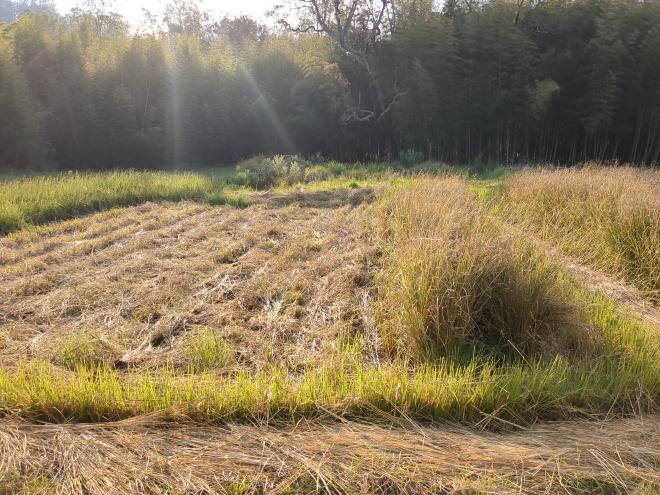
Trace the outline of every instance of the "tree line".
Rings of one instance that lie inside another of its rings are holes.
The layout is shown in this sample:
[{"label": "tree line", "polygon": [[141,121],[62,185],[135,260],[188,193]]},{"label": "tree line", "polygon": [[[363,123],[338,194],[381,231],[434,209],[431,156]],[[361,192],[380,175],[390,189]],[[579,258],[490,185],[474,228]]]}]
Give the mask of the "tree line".
[{"label": "tree line", "polygon": [[0,25],[0,168],[48,168],[156,167],[228,163],[260,153],[294,153],[346,160],[378,160],[408,157],[455,162],[494,162],[511,164],[535,162],[572,163],[590,160],[657,164],[660,157],[660,2],[632,0],[446,0],[439,9],[430,0],[373,1],[361,0],[294,0],[271,15],[280,22],[266,27],[250,17],[214,19],[190,0],[176,0],[168,5],[162,20],[148,14],[138,30],[119,15],[99,8],[77,9],[62,17],[44,2],[22,2],[33,7],[19,15],[18,4],[3,0],[3,10],[15,14]]}]

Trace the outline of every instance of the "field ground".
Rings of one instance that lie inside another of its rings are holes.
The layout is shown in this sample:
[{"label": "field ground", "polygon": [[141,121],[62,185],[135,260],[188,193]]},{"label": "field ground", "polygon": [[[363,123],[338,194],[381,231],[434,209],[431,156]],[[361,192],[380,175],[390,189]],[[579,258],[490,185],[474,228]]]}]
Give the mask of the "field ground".
[{"label": "field ground", "polygon": [[[172,182],[171,197],[140,195],[79,207],[95,190],[81,177],[58,179],[77,192],[56,191],[19,205],[22,228],[0,240],[0,493],[656,493],[660,486],[660,383],[658,281],[660,240],[657,171],[588,168],[575,172],[537,170],[472,178],[450,172],[416,175],[382,172],[279,185],[264,192],[206,184],[186,195]],[[52,198],[70,197],[70,206],[58,213],[48,209]],[[39,225],[40,211],[66,220]],[[557,231],[549,228],[560,214],[563,224]]]}]

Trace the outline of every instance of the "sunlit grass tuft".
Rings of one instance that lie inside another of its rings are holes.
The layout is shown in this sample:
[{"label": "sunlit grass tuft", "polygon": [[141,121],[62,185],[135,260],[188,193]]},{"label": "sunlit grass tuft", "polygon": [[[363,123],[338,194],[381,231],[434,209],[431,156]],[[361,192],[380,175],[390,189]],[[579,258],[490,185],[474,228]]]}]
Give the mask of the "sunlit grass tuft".
[{"label": "sunlit grass tuft", "polygon": [[81,367],[89,369],[95,369],[101,367],[108,367],[112,365],[114,352],[110,345],[97,336],[89,333],[81,334],[70,336],[64,340],[54,354],[53,361],[57,364],[70,370],[75,370]]},{"label": "sunlit grass tuft", "polygon": [[189,372],[196,374],[223,368],[231,363],[234,357],[232,350],[217,332],[213,329],[204,326],[199,333],[192,335],[184,345],[184,359],[187,365]]}]

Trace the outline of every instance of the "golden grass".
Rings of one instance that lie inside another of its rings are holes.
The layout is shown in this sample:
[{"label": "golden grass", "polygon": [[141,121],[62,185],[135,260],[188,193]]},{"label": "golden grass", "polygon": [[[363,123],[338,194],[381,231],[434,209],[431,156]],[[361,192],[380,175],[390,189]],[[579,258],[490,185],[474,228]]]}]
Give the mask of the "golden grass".
[{"label": "golden grass", "polygon": [[652,494],[660,481],[656,463],[660,460],[658,418],[653,416],[622,420],[569,422],[540,425],[518,433],[495,434],[449,425],[422,426],[403,421],[395,428],[376,420],[375,424],[348,422],[301,422],[294,426],[276,424],[212,426],[164,424],[154,417],[103,425],[34,425],[12,419],[0,421],[0,456],[4,461],[0,486],[6,493],[40,493],[58,493],[96,495],[111,493],[205,493],[209,494],[308,493],[496,493],[500,494],[543,493],[623,493]]},{"label": "golden grass", "polygon": [[542,419],[564,419],[611,414],[616,415],[657,411],[659,366],[637,356],[623,359],[601,359],[591,363],[575,363],[559,358],[549,361],[534,361],[502,367],[494,362],[474,361],[464,366],[441,361],[433,365],[421,365],[412,370],[397,361],[377,367],[359,364],[343,367],[334,364],[308,370],[298,376],[278,367],[254,373],[239,372],[227,377],[208,374],[185,376],[169,368],[123,374],[106,368],[90,369],[81,367],[72,373],[61,371],[46,363],[21,364],[15,372],[0,372],[0,398],[4,414],[12,413],[36,420],[55,422],[82,421],[109,421],[158,412],[173,421],[189,420],[197,422],[225,423],[231,421],[298,420],[302,418],[317,418],[329,413],[345,418],[376,417],[388,414],[422,420],[447,420],[499,429],[531,424]]},{"label": "golden grass", "polygon": [[[364,206],[336,208],[305,208],[283,204],[273,208],[258,204],[244,210],[183,204],[169,206],[147,205],[127,210],[131,228],[116,239],[113,228],[98,230],[94,217],[74,224],[63,223],[60,230],[50,227],[42,238],[30,232],[4,239],[1,244],[13,262],[3,272],[2,360],[6,369],[0,377],[0,395],[6,411],[47,420],[108,420],[160,411],[204,421],[318,416],[329,411],[336,415],[406,414],[419,419],[451,419],[475,424],[487,420],[497,426],[611,411],[620,413],[656,409],[658,390],[658,351],[646,330],[634,322],[619,317],[607,301],[573,290],[561,295],[585,310],[583,323],[598,338],[600,355],[572,361],[544,352],[545,358],[517,354],[527,349],[520,340],[510,359],[503,362],[477,341],[487,335],[478,326],[465,342],[476,347],[472,354],[461,358],[452,354],[428,364],[415,365],[388,357],[373,314],[374,278],[380,262]],[[455,178],[420,183],[418,194],[457,191],[456,200],[482,214]],[[71,250],[71,239],[95,240],[91,233],[113,232],[113,241],[90,256],[87,249]],[[215,261],[209,253],[227,243],[241,243],[251,247],[228,263]],[[28,266],[31,274],[51,281],[26,291],[23,274]],[[477,237],[462,238],[462,229],[449,239],[471,249]],[[487,249],[509,247],[504,240],[483,240]],[[533,257],[523,257],[522,271],[535,269]],[[145,231],[155,213],[164,223]],[[389,198],[408,197],[407,189],[396,189]],[[94,329],[91,346],[79,339]],[[193,337],[199,333],[212,332],[213,341]],[[556,336],[539,335],[534,339],[556,342]],[[443,218],[452,222],[464,217],[446,214]],[[514,327],[527,331],[528,319]],[[386,275],[389,257],[396,251],[385,251]],[[110,221],[121,223],[123,217],[111,216]],[[437,249],[421,253],[438,256]]]},{"label": "golden grass", "polygon": [[380,277],[380,319],[386,346],[399,354],[418,357],[459,344],[483,345],[525,354],[543,352],[547,355],[561,353],[588,354],[593,352],[596,345],[587,328],[583,312],[574,300],[560,270],[524,240],[506,236],[477,199],[466,179],[456,177],[419,179],[391,189],[380,202],[385,250],[384,272]]},{"label": "golden grass", "polygon": [[545,169],[533,169],[510,175],[507,179],[498,209],[506,218],[514,220],[544,239],[552,242],[566,254],[577,257],[585,263],[623,278],[647,293],[650,299],[657,302],[660,286],[660,174],[657,170],[626,167],[587,167],[557,170]]},{"label": "golden grass", "polygon": [[[654,329],[621,315],[610,299],[581,286],[569,274],[487,211],[465,178],[399,179],[379,192],[376,204],[372,189],[302,190],[250,194],[250,205],[243,209],[186,202],[139,205],[25,230],[0,239],[0,413],[5,417],[0,433],[0,454],[11,461],[0,476],[0,490],[73,493],[128,492],[262,493],[278,489],[283,493],[425,492],[464,488],[502,493],[517,491],[534,493],[547,485],[575,491],[647,489],[657,482],[657,453],[648,448],[654,441],[622,425],[605,434],[582,423],[562,426],[550,435],[506,437],[454,427],[437,430],[437,422],[450,421],[488,430],[510,430],[548,420],[607,417],[658,412],[660,389],[660,349]],[[109,422],[123,419],[123,424],[29,426],[26,422]],[[567,451],[569,435],[576,435],[585,450]],[[609,446],[611,438],[632,439],[616,453]],[[354,420],[388,426],[355,426]],[[275,427],[238,426],[237,422]],[[322,449],[329,441],[336,449]]]}]

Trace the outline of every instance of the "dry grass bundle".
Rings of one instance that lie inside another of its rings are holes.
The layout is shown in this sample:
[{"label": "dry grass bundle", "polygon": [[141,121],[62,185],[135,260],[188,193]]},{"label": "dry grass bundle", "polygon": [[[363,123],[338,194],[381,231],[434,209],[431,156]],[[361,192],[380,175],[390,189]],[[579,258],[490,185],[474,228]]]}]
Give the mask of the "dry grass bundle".
[{"label": "dry grass bundle", "polygon": [[599,422],[554,423],[511,434],[494,434],[453,426],[425,427],[407,422],[397,427],[351,423],[299,423],[295,427],[279,425],[230,425],[223,427],[160,424],[155,416],[108,425],[33,425],[10,419],[0,422],[1,491],[26,493],[107,494],[142,493],[273,494],[388,493],[411,494],[436,493],[496,493],[500,494],[567,493],[654,493],[660,485],[659,420],[654,416]]},{"label": "dry grass bundle", "polygon": [[572,255],[597,268],[622,277],[646,292],[648,297],[657,304],[660,288],[660,174],[657,170],[626,167],[597,167],[588,166],[581,168],[555,170],[545,169],[526,170],[512,175],[506,180],[503,197],[498,206],[502,214],[557,245],[565,254]]},{"label": "dry grass bundle", "polygon": [[442,179],[420,179],[410,184],[392,188],[381,200],[380,207],[384,225],[385,271],[380,277],[380,318],[386,344],[391,350],[418,357],[438,347],[446,349],[454,344],[471,343],[506,348],[515,353],[587,353],[593,349],[594,343],[586,330],[585,318],[561,277],[561,271],[522,239],[504,235],[470,191],[468,182],[463,178],[451,177]]}]

